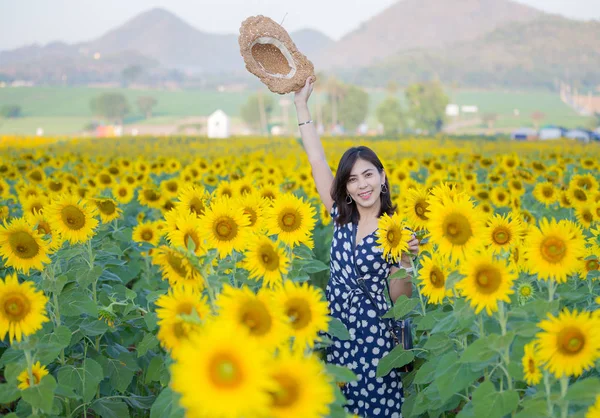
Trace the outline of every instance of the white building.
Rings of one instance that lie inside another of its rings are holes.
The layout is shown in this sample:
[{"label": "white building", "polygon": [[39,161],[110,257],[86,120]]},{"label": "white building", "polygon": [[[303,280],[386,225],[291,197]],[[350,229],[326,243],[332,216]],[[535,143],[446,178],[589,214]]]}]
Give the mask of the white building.
[{"label": "white building", "polygon": [[457,104],[451,104],[453,103],[446,105],[445,114],[448,116],[454,117],[459,115],[460,111],[459,105]]},{"label": "white building", "polygon": [[229,127],[230,123],[229,118],[223,111],[219,109],[214,112],[208,117],[207,124],[207,136],[210,138],[227,138],[230,136]]}]

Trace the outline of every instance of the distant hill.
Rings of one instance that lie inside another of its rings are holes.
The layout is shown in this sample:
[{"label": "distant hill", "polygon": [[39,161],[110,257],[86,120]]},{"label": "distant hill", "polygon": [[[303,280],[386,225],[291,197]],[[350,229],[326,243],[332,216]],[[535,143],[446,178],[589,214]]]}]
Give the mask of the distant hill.
[{"label": "distant hill", "polygon": [[530,22],[508,24],[472,41],[455,43],[448,47],[403,51],[379,64],[367,68],[343,72],[345,80],[366,85],[384,86],[388,80],[394,80],[402,85],[416,81],[436,78],[448,84],[454,83],[460,86],[497,87],[554,88],[557,80],[576,81],[582,86],[592,88],[600,84],[600,21],[581,22],[555,16],[545,16]]},{"label": "distant hill", "polygon": [[445,46],[455,42],[472,40],[503,25],[513,22],[527,22],[542,16],[543,12],[515,2],[506,0],[400,0],[377,15],[361,24],[359,28],[348,34],[331,46],[323,50],[316,60],[318,65],[323,68],[355,68],[369,65],[393,55],[402,50]]},{"label": "distant hill", "polygon": [[[40,70],[47,75],[63,72],[70,74],[74,68],[84,69],[96,76],[104,70],[114,72],[110,75],[114,78],[127,66],[135,64],[156,69],[159,65],[163,72],[173,69],[196,74],[213,74],[230,73],[247,74],[239,50],[237,34],[219,35],[200,31],[169,11],[156,7],[133,18],[97,39],[91,41],[72,45],[55,42],[42,47],[34,45],[7,51],[0,52],[0,72],[24,78],[40,75]],[[319,53],[320,49],[329,46],[333,41],[322,33],[311,29],[304,29],[290,34],[299,47],[308,56]],[[124,63],[118,68],[107,65],[105,61],[118,56]],[[42,62],[45,68],[41,70],[33,69]],[[100,54],[101,59],[93,59],[96,53]]]}]

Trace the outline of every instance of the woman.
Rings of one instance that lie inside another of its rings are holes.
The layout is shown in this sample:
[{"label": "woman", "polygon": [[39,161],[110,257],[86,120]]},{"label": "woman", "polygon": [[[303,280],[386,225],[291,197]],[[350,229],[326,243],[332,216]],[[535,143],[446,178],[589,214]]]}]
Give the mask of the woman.
[{"label": "woman", "polygon": [[[327,349],[327,362],[347,367],[357,375],[358,380],[345,385],[341,388],[347,400],[346,410],[364,417],[401,417],[403,392],[399,374],[394,370],[384,377],[376,378],[377,364],[394,346],[387,323],[379,317],[389,310],[384,291],[388,291],[393,302],[402,294],[410,297],[412,293],[411,276],[407,275],[406,279],[392,279],[387,287],[388,276],[402,267],[412,274],[410,254],[403,254],[399,266],[393,266],[384,259],[375,238],[379,217],[385,213],[392,215],[395,210],[390,197],[390,187],[381,162],[374,152],[366,147],[354,147],[346,151],[339,162],[335,179],[326,160],[323,148],[311,119],[307,103],[313,88],[313,81],[310,76],[301,90],[295,93],[295,102],[303,144],[312,168],[312,173],[320,198],[335,220],[331,250],[330,279],[326,291],[331,316],[340,319],[348,329],[351,337],[349,341],[341,341],[333,338],[334,344]],[[418,252],[418,242],[414,235],[409,243],[409,252]],[[360,277],[377,305],[375,308],[359,283]]]}]

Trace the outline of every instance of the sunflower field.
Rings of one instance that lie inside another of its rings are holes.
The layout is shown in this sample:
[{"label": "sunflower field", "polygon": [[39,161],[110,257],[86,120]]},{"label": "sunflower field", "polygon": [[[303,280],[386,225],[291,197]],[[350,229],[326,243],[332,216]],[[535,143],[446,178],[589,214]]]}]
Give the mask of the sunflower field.
[{"label": "sunflower field", "polygon": [[[340,367],[324,364],[322,351],[335,338],[351,338],[342,323],[329,317],[324,292],[328,277],[332,221],[318,198],[307,159],[298,139],[246,138],[219,140],[191,137],[91,139],[0,137],[0,413],[9,417],[43,416],[78,417],[347,417],[341,387],[354,381],[361,366]],[[379,242],[386,254],[398,255],[403,241],[396,239],[407,225],[421,237],[412,298],[401,296],[386,316],[413,319],[415,346],[411,351],[396,347],[378,362],[378,375],[414,361],[414,371],[402,376],[405,395],[403,417],[600,417],[600,147],[572,142],[523,143],[443,138],[386,139],[324,138],[323,143],[333,170],[344,150],[358,144],[369,146],[383,159],[397,213],[380,225]]]}]

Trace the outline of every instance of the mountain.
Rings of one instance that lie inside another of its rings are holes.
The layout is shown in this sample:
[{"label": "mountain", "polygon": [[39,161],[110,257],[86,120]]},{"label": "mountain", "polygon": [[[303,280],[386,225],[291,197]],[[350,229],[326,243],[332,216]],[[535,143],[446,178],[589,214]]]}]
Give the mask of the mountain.
[{"label": "mountain", "polygon": [[369,20],[328,48],[324,49],[315,61],[321,68],[352,68],[369,65],[407,49],[438,47],[461,41],[472,40],[503,25],[513,22],[528,22],[545,14],[541,11],[507,0],[400,0]]},{"label": "mountain", "polygon": [[[126,66],[135,65],[156,69],[160,65],[163,74],[168,68],[202,75],[232,73],[247,75],[239,50],[238,34],[213,34],[200,31],[169,11],[159,8],[155,8],[140,14],[95,40],[71,45],[63,43],[52,43],[43,47],[36,45],[0,52],[0,73],[27,78],[44,74],[49,75],[51,81],[56,81],[56,74],[62,72],[70,74],[77,68],[85,69],[93,74],[87,74],[84,79],[92,78],[104,69],[112,71],[112,77],[118,76]],[[320,49],[334,43],[331,39],[316,30],[307,29],[289,33],[301,50],[308,56],[319,53]],[[107,60],[115,63],[114,57],[124,60],[122,66],[107,65]],[[100,59],[94,59],[94,54],[100,54]],[[43,62],[44,68],[34,68]]]},{"label": "mountain", "polygon": [[445,83],[455,83],[462,86],[529,88],[555,88],[557,80],[576,81],[583,87],[595,88],[600,82],[600,21],[574,21],[556,16],[544,16],[533,21],[508,24],[468,42],[458,42],[446,47],[402,51],[378,64],[353,71],[344,71],[343,78],[348,81],[365,85],[384,86],[388,80],[393,80],[402,85],[429,79],[438,79]]}]

